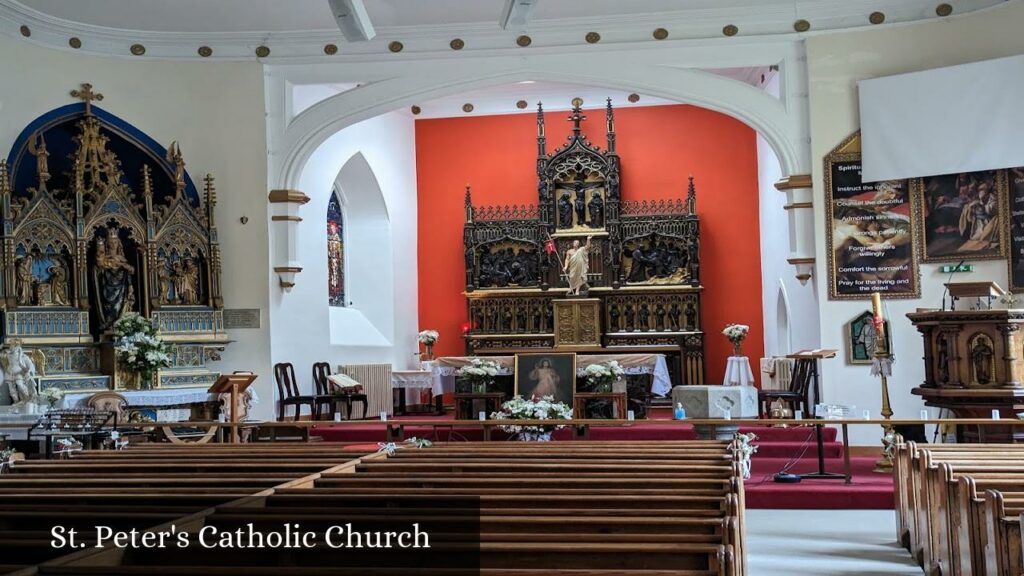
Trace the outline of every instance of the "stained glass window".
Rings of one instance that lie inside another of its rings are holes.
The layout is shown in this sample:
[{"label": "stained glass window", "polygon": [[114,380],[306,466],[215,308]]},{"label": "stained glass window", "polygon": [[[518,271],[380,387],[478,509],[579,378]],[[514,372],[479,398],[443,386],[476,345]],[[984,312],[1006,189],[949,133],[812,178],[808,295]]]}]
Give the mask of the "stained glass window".
[{"label": "stained glass window", "polygon": [[339,307],[345,306],[344,282],[344,265],[343,218],[340,201],[336,192],[331,195],[327,210],[327,242],[329,305]]}]

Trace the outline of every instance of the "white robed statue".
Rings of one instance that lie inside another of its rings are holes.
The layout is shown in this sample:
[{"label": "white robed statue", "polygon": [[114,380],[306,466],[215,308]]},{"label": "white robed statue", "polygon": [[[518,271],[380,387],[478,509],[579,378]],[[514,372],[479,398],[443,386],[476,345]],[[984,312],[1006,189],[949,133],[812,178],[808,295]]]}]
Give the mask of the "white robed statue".
[{"label": "white robed statue", "polygon": [[574,240],[571,248],[567,250],[563,270],[567,275],[569,287],[568,295],[579,295],[581,288],[587,284],[587,276],[589,269],[589,255],[591,244],[592,236],[588,236],[586,244],[581,246],[579,240]]},{"label": "white robed statue", "polygon": [[20,341],[14,340],[0,355],[0,365],[3,381],[7,388],[13,405],[25,405],[35,401],[37,395],[34,381],[37,375],[34,362],[22,349]]}]

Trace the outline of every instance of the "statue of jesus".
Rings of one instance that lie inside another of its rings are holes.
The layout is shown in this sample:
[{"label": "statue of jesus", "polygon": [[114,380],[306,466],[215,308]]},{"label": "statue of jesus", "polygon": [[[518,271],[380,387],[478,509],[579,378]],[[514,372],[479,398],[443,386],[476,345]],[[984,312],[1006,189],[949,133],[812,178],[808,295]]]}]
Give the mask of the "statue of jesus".
[{"label": "statue of jesus", "polygon": [[563,267],[563,271],[567,274],[569,289],[567,295],[579,295],[581,288],[587,284],[587,275],[589,268],[589,253],[591,245],[592,236],[588,236],[586,244],[581,247],[578,239],[573,241],[572,247],[566,251],[566,255]]}]

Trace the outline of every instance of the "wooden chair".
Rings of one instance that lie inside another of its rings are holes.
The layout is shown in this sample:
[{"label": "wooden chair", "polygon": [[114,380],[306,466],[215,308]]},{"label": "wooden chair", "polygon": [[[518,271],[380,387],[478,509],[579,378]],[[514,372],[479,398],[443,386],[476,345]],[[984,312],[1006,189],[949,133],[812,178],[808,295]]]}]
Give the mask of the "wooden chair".
[{"label": "wooden chair", "polygon": [[318,415],[323,415],[322,406],[328,406],[328,420],[337,412],[339,403],[345,400],[336,395],[331,393],[331,387],[327,377],[331,374],[330,364],[326,362],[315,362],[312,367],[312,374],[315,390],[315,394],[314,398],[316,405]]},{"label": "wooden chair", "polygon": [[762,419],[769,410],[772,402],[779,400],[790,403],[794,411],[801,410],[805,416],[813,416],[810,411],[809,391],[812,381],[815,359],[797,359],[794,363],[792,377],[789,389],[785,390],[761,390],[758,394],[758,417]]},{"label": "wooden chair", "polygon": [[292,363],[279,363],[274,366],[275,381],[277,385],[279,397],[279,406],[278,421],[284,421],[287,406],[295,406],[295,420],[299,420],[302,405],[309,405],[314,420],[319,418],[316,401],[314,395],[300,395]]},{"label": "wooden chair", "polygon": [[113,427],[116,429],[128,404],[127,399],[122,395],[116,392],[110,391],[105,391],[94,394],[87,399],[86,405],[90,408],[100,411],[112,412],[114,414]]}]

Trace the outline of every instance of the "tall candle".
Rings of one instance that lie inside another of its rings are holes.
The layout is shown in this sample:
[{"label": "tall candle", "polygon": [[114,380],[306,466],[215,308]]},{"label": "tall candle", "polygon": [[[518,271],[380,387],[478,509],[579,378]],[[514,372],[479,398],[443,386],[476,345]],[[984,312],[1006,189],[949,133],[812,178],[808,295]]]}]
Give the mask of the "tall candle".
[{"label": "tall candle", "polygon": [[872,302],[872,306],[873,312],[876,322],[881,322],[884,320],[883,315],[881,299],[880,293],[876,292],[871,294]]}]

